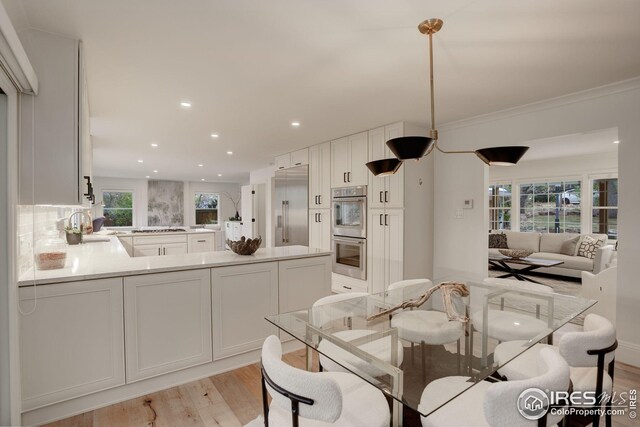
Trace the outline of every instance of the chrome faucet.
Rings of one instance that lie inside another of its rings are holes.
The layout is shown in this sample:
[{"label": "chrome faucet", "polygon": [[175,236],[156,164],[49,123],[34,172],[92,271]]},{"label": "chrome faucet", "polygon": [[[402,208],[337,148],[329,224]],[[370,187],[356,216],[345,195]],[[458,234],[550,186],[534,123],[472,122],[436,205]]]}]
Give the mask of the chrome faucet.
[{"label": "chrome faucet", "polygon": [[[72,213],[69,217],[68,220],[68,225],[67,223],[68,228],[73,228],[72,224],[72,220],[76,215],[80,215],[84,216],[85,219],[90,220],[91,220],[91,217],[83,210],[79,211],[77,211]],[[82,230],[82,224],[81,222],[79,229]]]}]

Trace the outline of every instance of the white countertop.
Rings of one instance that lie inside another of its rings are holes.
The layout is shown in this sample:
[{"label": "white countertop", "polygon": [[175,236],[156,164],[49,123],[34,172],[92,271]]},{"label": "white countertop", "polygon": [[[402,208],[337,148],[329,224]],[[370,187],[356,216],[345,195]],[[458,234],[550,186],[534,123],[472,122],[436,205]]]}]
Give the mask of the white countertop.
[{"label": "white countertop", "polygon": [[119,236],[102,236],[93,239],[107,240],[68,246],[65,268],[53,270],[29,270],[20,277],[19,286],[27,286],[35,284],[44,284],[145,274],[256,263],[272,261],[331,255],[330,251],[311,248],[304,246],[293,246],[270,248],[261,248],[252,255],[248,256],[238,255],[230,251],[223,251],[173,255],[138,257],[130,257],[118,238]]}]

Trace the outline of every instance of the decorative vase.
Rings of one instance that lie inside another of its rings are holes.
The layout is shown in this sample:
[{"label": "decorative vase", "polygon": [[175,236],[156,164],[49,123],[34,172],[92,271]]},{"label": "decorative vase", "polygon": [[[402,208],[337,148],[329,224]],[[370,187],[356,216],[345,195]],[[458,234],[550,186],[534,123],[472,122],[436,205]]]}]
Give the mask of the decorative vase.
[{"label": "decorative vase", "polygon": [[239,221],[240,220],[240,216],[237,210],[236,209],[235,216],[236,217],[234,217],[236,221]]}]

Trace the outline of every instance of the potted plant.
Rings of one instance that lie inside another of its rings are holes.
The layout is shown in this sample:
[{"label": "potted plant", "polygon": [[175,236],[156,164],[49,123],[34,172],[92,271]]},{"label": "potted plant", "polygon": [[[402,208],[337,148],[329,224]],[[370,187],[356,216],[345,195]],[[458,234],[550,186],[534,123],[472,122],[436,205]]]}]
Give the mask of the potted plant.
[{"label": "potted plant", "polygon": [[223,192],[223,196],[224,194],[233,204],[236,212],[234,217],[229,217],[229,221],[241,221],[241,218],[238,211],[241,198],[240,194],[239,192],[236,196],[232,196],[229,192]]},{"label": "potted plant", "polygon": [[82,238],[83,234],[81,229],[72,227],[65,227],[65,231],[67,243],[70,245],[74,245],[79,244],[82,242]]}]

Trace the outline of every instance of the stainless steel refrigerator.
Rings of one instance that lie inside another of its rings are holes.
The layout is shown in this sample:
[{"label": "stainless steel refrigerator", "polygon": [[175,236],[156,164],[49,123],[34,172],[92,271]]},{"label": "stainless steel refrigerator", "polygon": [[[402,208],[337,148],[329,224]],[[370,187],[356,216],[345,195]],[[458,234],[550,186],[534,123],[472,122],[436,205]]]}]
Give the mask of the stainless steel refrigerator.
[{"label": "stainless steel refrigerator", "polygon": [[309,241],[308,220],[308,165],[304,165],[293,168],[275,171],[275,201],[274,205],[275,217],[275,246],[282,246],[299,245],[308,246]]}]

